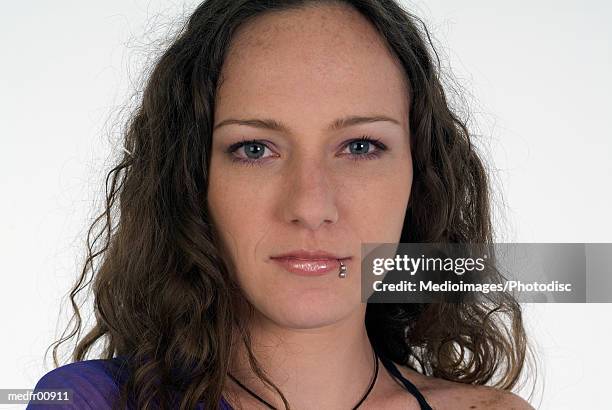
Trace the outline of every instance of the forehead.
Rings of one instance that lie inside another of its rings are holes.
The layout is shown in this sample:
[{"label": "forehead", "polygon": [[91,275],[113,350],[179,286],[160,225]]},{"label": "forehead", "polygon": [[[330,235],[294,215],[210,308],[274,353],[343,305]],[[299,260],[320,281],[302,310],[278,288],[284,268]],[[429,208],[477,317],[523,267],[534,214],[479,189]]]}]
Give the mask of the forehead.
[{"label": "forehead", "polygon": [[358,12],[346,6],[322,6],[264,14],[241,26],[234,36],[224,63],[215,108],[215,117],[223,120],[226,116],[257,115],[278,118],[297,124],[317,126],[327,120],[343,115],[383,114],[393,116],[402,122],[407,121],[408,99],[407,84],[400,64],[389,50],[375,28]]}]

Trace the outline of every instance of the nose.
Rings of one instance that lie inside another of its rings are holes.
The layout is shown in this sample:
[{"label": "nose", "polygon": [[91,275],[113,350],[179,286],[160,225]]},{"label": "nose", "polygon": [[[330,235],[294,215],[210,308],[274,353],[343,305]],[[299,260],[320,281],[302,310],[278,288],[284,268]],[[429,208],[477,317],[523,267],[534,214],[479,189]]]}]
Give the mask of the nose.
[{"label": "nose", "polygon": [[338,210],[336,204],[336,191],[333,180],[323,160],[304,158],[293,163],[286,173],[285,187],[286,191],[283,196],[283,215],[285,220],[292,224],[301,226],[310,230],[317,230],[323,225],[334,224],[338,219]]}]

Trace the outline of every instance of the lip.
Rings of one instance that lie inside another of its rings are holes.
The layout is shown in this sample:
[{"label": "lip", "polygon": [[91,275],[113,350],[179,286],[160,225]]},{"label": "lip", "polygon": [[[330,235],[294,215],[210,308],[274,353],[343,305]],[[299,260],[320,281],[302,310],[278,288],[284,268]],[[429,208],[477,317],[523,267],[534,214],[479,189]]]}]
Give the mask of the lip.
[{"label": "lip", "polygon": [[344,257],[324,251],[319,251],[298,250],[271,257],[273,261],[281,266],[286,270],[293,273],[306,276],[319,276],[332,271],[338,271],[340,266],[339,261],[351,259],[350,257]]}]

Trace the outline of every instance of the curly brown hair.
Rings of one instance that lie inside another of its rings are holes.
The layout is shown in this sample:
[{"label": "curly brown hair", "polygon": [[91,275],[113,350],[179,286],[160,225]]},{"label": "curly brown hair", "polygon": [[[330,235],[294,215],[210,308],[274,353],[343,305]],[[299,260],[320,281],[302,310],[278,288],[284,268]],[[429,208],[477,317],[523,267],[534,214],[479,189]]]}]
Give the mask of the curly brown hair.
[{"label": "curly brown hair", "polygon": [[[175,39],[157,61],[147,79],[140,102],[127,123],[123,142],[127,152],[107,174],[104,211],[94,220],[87,235],[87,256],[81,275],[69,294],[74,316],[59,340],[53,343],[53,360],[58,367],[57,347],[75,336],[78,341],[71,360],[82,361],[99,341],[105,345],[100,358],[127,357],[130,375],[121,392],[121,409],[130,399],[140,408],[166,407],[174,391],[181,391],[180,409],[193,409],[198,402],[220,403],[235,337],[233,330],[238,329],[257,375],[276,389],[288,409],[284,396],[261,371],[252,352],[246,324],[252,311],[231,274],[233,269],[224,258],[206,200],[212,139],[213,109],[220,71],[234,32],[240,25],[266,12],[333,3],[354,7],[372,23],[401,63],[410,86],[410,140],[414,172],[412,190],[400,241],[410,242],[492,243],[490,182],[483,162],[473,145],[466,125],[450,107],[440,76],[440,62],[424,23],[392,0],[208,0],[199,5]],[[513,389],[524,368],[528,346],[519,304],[511,295],[501,294],[484,302],[409,304],[390,303],[368,304],[365,319],[368,336],[376,350],[392,360],[427,375],[462,383]],[[90,285],[94,296],[95,325],[81,338],[82,318],[75,297]]]}]

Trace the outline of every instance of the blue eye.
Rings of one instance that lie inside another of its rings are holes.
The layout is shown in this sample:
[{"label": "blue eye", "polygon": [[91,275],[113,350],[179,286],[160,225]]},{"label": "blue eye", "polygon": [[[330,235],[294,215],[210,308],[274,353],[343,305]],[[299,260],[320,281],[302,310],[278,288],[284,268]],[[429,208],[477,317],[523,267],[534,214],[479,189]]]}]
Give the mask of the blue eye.
[{"label": "blue eye", "polygon": [[[263,142],[256,140],[243,140],[229,146],[226,152],[231,155],[233,163],[234,162],[247,165],[261,165],[267,157],[263,156],[266,149],[270,150],[270,148]],[[243,155],[237,155],[239,151]]]},{"label": "blue eye", "polygon": [[263,144],[258,142],[248,142],[250,143],[246,143],[241,147],[244,148],[245,155],[250,159],[258,159],[262,157],[266,148],[267,147]]},{"label": "blue eye", "polygon": [[[382,153],[387,150],[386,145],[376,139],[367,136],[363,136],[359,138],[351,140],[345,145],[349,151],[348,155],[352,160],[357,161],[375,159],[381,156]],[[371,151],[372,147],[376,148],[373,152]]]},{"label": "blue eye", "polygon": [[[243,140],[233,144],[225,151],[232,155],[232,161],[246,165],[263,165],[266,158],[274,157],[275,155],[264,157],[265,149],[271,150],[264,142],[257,140]],[[361,137],[344,143],[345,151],[347,147],[349,151],[347,154],[350,159],[356,161],[372,159],[378,158],[382,152],[386,151],[387,147],[377,139],[366,136]],[[241,150],[244,156],[236,155]],[[375,151],[371,152],[372,147],[375,147]]]},{"label": "blue eye", "polygon": [[370,145],[370,141],[365,141],[357,140],[359,141],[354,141],[349,144],[348,145],[352,154],[365,154],[369,152]]}]

